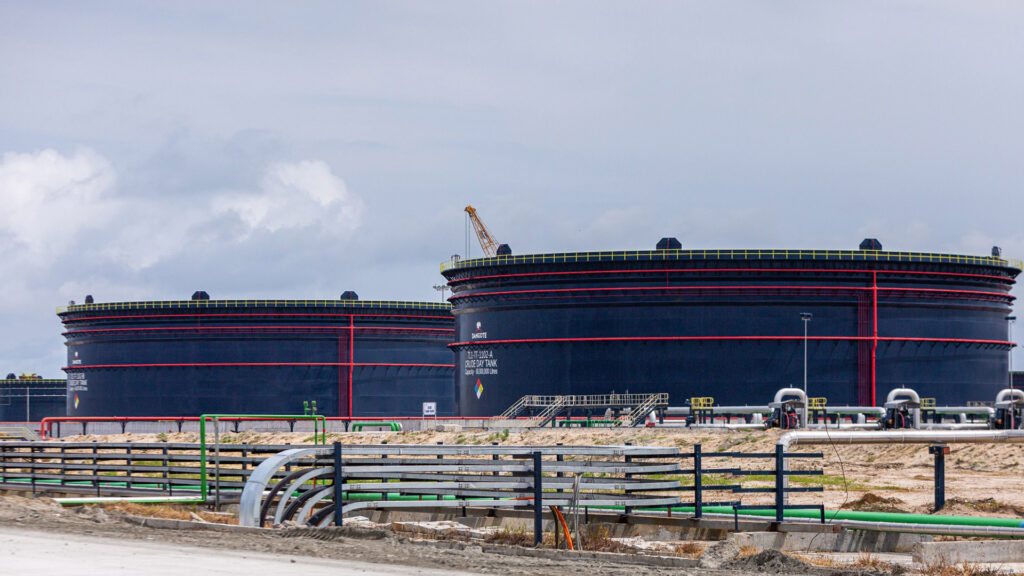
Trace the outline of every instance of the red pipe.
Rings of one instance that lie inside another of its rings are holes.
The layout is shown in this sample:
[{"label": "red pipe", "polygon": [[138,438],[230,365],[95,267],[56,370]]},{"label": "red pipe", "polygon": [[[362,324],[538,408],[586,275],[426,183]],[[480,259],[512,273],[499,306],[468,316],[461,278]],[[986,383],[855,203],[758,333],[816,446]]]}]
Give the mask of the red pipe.
[{"label": "red pipe", "polygon": [[758,272],[781,273],[832,273],[838,275],[845,273],[850,273],[904,275],[919,275],[982,278],[996,280],[1009,280],[1007,276],[963,273],[916,271],[881,271],[862,269],[820,269],[788,268],[719,268],[697,269],[664,268],[660,269],[624,270],[571,271],[506,274],[473,276],[449,281],[450,285],[469,281],[523,277],[581,275],[608,274],[618,275],[629,274],[662,273],[670,273],[674,272],[685,273]]},{"label": "red pipe", "polygon": [[[200,417],[192,416],[168,416],[154,417],[136,416],[123,417],[112,416],[108,417],[45,417],[40,422],[40,434],[45,439],[51,436],[53,422],[68,422],[75,423],[88,422],[156,422],[199,421]],[[496,419],[500,416],[486,417],[431,417],[427,418],[411,416],[383,417],[345,417],[340,416],[336,417],[324,417],[328,421],[356,422],[363,421],[378,421],[382,420],[391,421],[429,420],[460,421]],[[248,417],[222,417],[217,419],[225,421],[280,421],[282,418],[270,418]]]},{"label": "red pipe", "polygon": [[68,366],[62,367],[62,370],[97,369],[104,368],[160,367],[277,367],[300,366],[347,366],[351,368],[356,367],[431,367],[454,368],[454,364],[406,363],[363,363],[341,362],[242,362],[235,363],[226,362],[216,363],[151,363],[129,364],[101,364]]},{"label": "red pipe", "polygon": [[369,330],[418,331],[454,332],[454,328],[436,328],[373,326],[350,327],[342,326],[198,326],[190,327],[185,326],[181,327],[153,327],[119,328],[75,329],[63,332],[62,335],[103,332],[163,331],[242,330],[268,330],[272,331],[281,330]]},{"label": "red pipe", "polygon": [[[728,285],[716,285],[712,286],[673,286],[651,287],[604,287],[582,288],[566,288],[531,290],[520,290],[489,292],[482,292],[452,296],[448,300],[453,300],[471,297],[551,293],[582,292],[600,292],[665,291],[673,290],[678,291],[693,291],[710,290],[733,291],[757,290],[832,291],[863,291],[874,290],[869,287],[813,286]],[[1006,299],[1010,302],[1016,298],[1006,293],[943,289],[907,288],[875,288],[875,290],[916,292],[992,296]]]},{"label": "red pipe", "polygon": [[871,357],[871,405],[875,407],[876,403],[877,365],[877,351],[879,338],[878,325],[878,295],[877,272],[873,274],[872,294],[873,312],[873,337]]},{"label": "red pipe", "polygon": [[[221,313],[199,314],[194,313],[186,314],[157,314],[102,316],[79,317],[64,319],[63,323],[68,323],[84,321],[113,319],[120,320],[143,318],[183,318],[198,317],[202,318],[215,317],[251,317],[255,316],[284,317],[293,317],[297,316],[304,317],[350,317],[354,314],[306,312],[308,313]],[[446,315],[416,315],[394,314],[355,314],[354,317],[367,318],[407,318],[430,319],[446,318]],[[446,309],[439,312],[451,313]]]},{"label": "red pipe", "polygon": [[350,315],[349,362],[348,395],[348,415],[350,418],[353,414],[353,401],[352,397],[353,391],[353,381],[354,377],[353,373],[354,367],[352,364],[354,361],[354,330],[352,329],[354,326],[354,317]]},{"label": "red pipe", "polygon": [[[804,336],[626,336],[624,337],[593,337],[489,340],[466,341],[449,344],[449,347],[454,347],[487,344],[560,343],[583,342],[649,341],[691,341],[746,340],[803,340]],[[886,341],[908,341],[942,343],[957,343],[1003,345],[1012,345],[1012,342],[997,340],[942,338],[896,337],[856,336],[809,336],[808,340],[834,340],[867,341],[875,340]]]}]

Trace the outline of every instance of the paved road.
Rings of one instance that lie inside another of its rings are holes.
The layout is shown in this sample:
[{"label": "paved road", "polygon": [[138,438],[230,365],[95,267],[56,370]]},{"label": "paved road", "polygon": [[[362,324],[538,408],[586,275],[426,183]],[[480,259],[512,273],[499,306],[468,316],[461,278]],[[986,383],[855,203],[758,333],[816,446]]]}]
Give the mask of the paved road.
[{"label": "paved road", "polygon": [[79,576],[143,575],[150,576],[250,576],[295,574],[305,576],[388,576],[410,574],[429,576],[472,576],[470,573],[349,561],[313,559],[292,556],[264,554],[165,544],[153,541],[119,541],[97,537],[29,531],[8,526],[0,526],[0,575],[55,574],[72,574]]}]

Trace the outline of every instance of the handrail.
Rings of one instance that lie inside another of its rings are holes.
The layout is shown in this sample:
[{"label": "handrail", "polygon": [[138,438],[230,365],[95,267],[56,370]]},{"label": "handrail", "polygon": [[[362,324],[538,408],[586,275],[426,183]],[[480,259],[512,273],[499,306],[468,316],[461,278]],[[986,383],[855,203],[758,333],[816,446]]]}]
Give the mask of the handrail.
[{"label": "handrail", "polygon": [[1020,260],[1010,260],[996,257],[914,252],[896,252],[861,250],[762,250],[750,249],[728,250],[654,250],[507,255],[483,258],[451,260],[440,263],[441,272],[474,267],[515,264],[535,264],[616,261],[724,260],[812,260],[943,263],[977,265],[1022,270],[1024,265]]},{"label": "handrail", "polygon": [[451,309],[451,304],[444,302],[386,301],[362,300],[258,300],[182,300],[119,302],[79,304],[57,307],[57,314],[90,311],[152,309],[174,309],[178,308],[197,309],[247,308],[271,307],[280,308],[341,308],[364,309],[397,309],[440,310],[447,311]]}]

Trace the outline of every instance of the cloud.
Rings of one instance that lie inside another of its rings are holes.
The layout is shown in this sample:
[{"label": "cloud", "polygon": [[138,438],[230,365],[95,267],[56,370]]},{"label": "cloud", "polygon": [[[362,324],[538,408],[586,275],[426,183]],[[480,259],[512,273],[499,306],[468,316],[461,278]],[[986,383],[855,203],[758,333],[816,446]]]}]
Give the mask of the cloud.
[{"label": "cloud", "polygon": [[105,226],[119,208],[119,200],[112,195],[117,177],[108,160],[88,149],[80,149],[67,157],[50,148],[36,153],[5,153],[0,161],[0,199],[4,203],[0,214],[0,233],[5,237],[1,248],[7,262],[16,261],[20,264],[44,265],[67,251],[83,230]]},{"label": "cloud", "polygon": [[275,163],[266,170],[259,191],[225,194],[215,197],[212,206],[216,213],[234,213],[246,226],[247,234],[260,231],[273,232],[288,229],[315,227],[326,233],[347,235],[359,227],[364,208],[360,199],[348,192],[345,183],[333,174],[327,164],[321,161],[303,161],[292,163]]},{"label": "cloud", "polygon": [[170,195],[148,195],[125,200],[123,226],[117,237],[102,250],[108,259],[137,271],[152,267],[165,259],[185,253],[209,253],[227,246],[239,247],[263,240],[265,236],[300,231],[314,237],[347,238],[360,226],[364,209],[363,200],[348,191],[344,181],[335,175],[325,162],[317,160],[272,163],[265,169],[259,184],[251,190],[216,190],[186,201]]},{"label": "cloud", "polygon": [[[0,361],[10,371],[34,370],[52,376],[62,353],[54,306],[90,293],[105,301],[188,297],[182,286],[200,285],[224,291],[223,297],[266,290],[267,283],[285,292],[298,286],[308,289],[323,271],[312,263],[323,258],[322,246],[350,239],[363,222],[364,203],[323,160],[265,162],[238,177],[254,184],[205,190],[200,182],[187,198],[160,188],[160,181],[129,185],[135,176],[129,168],[121,179],[109,160],[95,151],[83,147],[67,154],[50,148],[36,152],[7,152],[0,159],[0,276],[5,279],[4,298],[0,299],[0,324],[19,327],[20,339],[7,342],[0,351]],[[262,277],[268,266],[295,285],[284,286]]]}]

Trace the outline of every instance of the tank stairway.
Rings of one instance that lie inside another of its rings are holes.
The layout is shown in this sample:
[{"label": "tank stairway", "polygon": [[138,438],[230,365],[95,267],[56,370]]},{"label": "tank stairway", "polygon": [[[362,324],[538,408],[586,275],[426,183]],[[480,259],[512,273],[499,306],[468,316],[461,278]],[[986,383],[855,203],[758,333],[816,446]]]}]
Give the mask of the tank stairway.
[{"label": "tank stairway", "polygon": [[668,401],[668,394],[651,394],[639,405],[632,410],[629,416],[629,427],[635,427],[644,424],[648,414],[660,407],[667,407]]},{"label": "tank stairway", "polygon": [[0,427],[0,440],[15,440],[40,441],[41,439],[38,434],[27,427],[23,426],[15,426],[5,425]]},{"label": "tank stairway", "polygon": [[534,418],[537,422],[536,426],[541,427],[545,426],[557,417],[565,409],[567,398],[572,398],[565,396],[557,396],[555,401]]},{"label": "tank stairway", "polygon": [[530,395],[522,397],[502,413],[498,418],[513,419],[526,412],[534,414],[530,417],[534,422],[533,426],[544,426],[550,423],[564,412],[579,409],[593,410],[610,409],[625,412],[630,426],[635,426],[643,422],[647,415],[653,410],[668,408],[669,396],[666,392],[654,394],[610,394],[588,395]]}]

